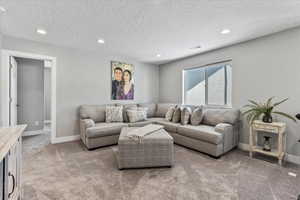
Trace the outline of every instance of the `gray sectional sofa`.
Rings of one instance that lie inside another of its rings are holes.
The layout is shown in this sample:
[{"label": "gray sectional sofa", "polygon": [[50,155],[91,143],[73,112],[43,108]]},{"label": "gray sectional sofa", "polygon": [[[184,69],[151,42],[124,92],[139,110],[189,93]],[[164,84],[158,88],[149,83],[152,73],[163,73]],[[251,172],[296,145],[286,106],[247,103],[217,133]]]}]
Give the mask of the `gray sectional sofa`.
[{"label": "gray sectional sofa", "polygon": [[[200,125],[182,125],[179,123],[174,123],[166,120],[165,115],[169,107],[177,104],[172,104],[160,103],[156,104],[152,103],[142,104],[128,104],[124,105],[123,114],[132,107],[147,107],[147,119],[148,120],[134,123],[129,123],[127,117],[124,116],[124,122],[108,123],[105,122],[105,115],[106,105],[82,105],[80,108],[80,132],[81,139],[88,149],[92,149],[109,145],[117,144],[120,132],[123,127],[138,127],[153,123],[163,125],[165,130],[174,138],[174,142],[177,144],[206,153],[215,157],[218,157],[234,148],[238,145],[239,137],[239,110],[223,108],[215,108],[203,107],[204,116]],[[193,110],[197,106],[184,105],[180,105],[189,107]]]}]

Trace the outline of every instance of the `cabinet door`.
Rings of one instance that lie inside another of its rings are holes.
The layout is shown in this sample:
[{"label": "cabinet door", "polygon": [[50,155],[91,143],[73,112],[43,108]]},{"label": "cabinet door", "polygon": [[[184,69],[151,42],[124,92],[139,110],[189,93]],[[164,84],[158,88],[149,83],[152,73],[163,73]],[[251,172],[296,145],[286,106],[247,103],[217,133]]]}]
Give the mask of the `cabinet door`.
[{"label": "cabinet door", "polygon": [[17,171],[17,167],[18,149],[18,143],[16,143],[10,150],[8,156],[8,200],[13,200],[18,198],[18,179],[17,175],[18,175]]}]

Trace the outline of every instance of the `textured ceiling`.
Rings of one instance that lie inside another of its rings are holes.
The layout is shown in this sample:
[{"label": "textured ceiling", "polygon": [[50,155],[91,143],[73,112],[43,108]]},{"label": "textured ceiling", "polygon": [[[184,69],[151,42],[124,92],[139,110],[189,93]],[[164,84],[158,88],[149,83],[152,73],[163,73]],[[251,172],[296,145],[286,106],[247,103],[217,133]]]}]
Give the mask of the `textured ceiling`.
[{"label": "textured ceiling", "polygon": [[[180,58],[214,49],[265,35],[300,25],[300,0],[294,0],[0,0],[0,5],[6,8],[7,12],[2,14],[1,29],[5,35],[23,38],[57,45],[96,51],[113,53],[132,57],[144,62],[163,63]],[[48,34],[44,36],[39,35],[35,32],[38,27],[46,29]],[[220,31],[224,28],[229,28],[232,32],[227,35],[221,35]],[[105,38],[105,45],[100,45],[95,41],[99,38]],[[199,45],[203,47],[199,50],[189,49]],[[159,53],[161,57],[155,57]]]}]

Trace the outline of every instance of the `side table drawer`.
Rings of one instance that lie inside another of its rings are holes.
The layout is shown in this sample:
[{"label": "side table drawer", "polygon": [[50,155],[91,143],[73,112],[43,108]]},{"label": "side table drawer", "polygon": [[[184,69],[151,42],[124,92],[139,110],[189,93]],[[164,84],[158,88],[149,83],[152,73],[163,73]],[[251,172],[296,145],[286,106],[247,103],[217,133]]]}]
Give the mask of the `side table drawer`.
[{"label": "side table drawer", "polygon": [[268,125],[254,124],[253,125],[253,129],[259,131],[264,131],[269,132],[278,133],[278,127],[273,126],[269,125],[268,127]]}]

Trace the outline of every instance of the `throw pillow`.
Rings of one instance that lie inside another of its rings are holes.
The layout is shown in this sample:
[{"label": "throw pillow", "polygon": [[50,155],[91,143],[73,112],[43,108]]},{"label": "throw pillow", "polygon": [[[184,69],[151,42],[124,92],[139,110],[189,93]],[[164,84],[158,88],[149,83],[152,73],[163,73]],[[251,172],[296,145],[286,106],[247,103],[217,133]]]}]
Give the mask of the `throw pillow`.
[{"label": "throw pillow", "polygon": [[123,106],[107,106],[106,109],[106,121],[107,123],[114,122],[123,122]]},{"label": "throw pillow", "polygon": [[181,115],[181,111],[180,107],[176,107],[173,115],[172,120],[173,123],[177,123],[180,122]]},{"label": "throw pillow", "polygon": [[123,105],[123,118],[124,122],[129,122],[129,120],[127,114],[127,110],[137,110],[138,106],[137,108],[137,104],[127,104]]},{"label": "throw pillow", "polygon": [[187,107],[183,107],[181,110],[181,121],[180,121],[182,125],[187,125],[189,123],[192,111],[191,112],[191,108]]},{"label": "throw pillow", "polygon": [[139,110],[127,110],[127,115],[129,119],[129,122],[132,123],[141,121],[145,121],[147,118],[147,110],[145,109],[141,109]]},{"label": "throw pillow", "polygon": [[191,117],[191,124],[194,125],[199,125],[202,121],[204,116],[202,107],[198,107],[192,112]]},{"label": "throw pillow", "polygon": [[173,107],[169,107],[167,112],[165,116],[165,119],[169,121],[172,121],[172,119],[175,109],[175,107],[171,106]]}]

